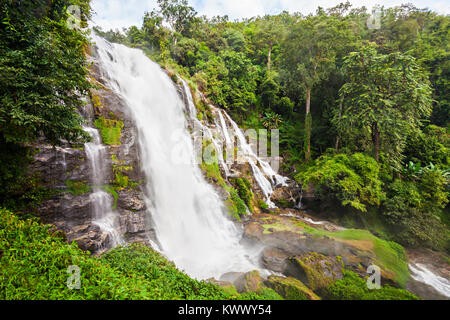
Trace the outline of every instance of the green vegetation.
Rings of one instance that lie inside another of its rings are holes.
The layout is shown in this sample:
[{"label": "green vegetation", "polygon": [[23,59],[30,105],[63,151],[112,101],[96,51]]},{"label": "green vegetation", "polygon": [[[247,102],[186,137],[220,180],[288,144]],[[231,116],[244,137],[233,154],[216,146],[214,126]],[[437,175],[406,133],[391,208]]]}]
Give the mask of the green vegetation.
[{"label": "green vegetation", "polygon": [[103,117],[99,117],[101,118],[96,119],[94,124],[100,131],[103,143],[109,145],[121,145],[121,131],[124,125],[121,120],[116,120],[106,119]]},{"label": "green vegetation", "polygon": [[287,300],[320,300],[320,298],[313,293],[312,290],[307,287],[300,281],[292,277],[286,278],[274,276],[271,276],[268,281],[273,289]]},{"label": "green vegetation", "polygon": [[237,178],[232,180],[235,180],[233,181],[236,186],[238,195],[240,199],[242,199],[245,203],[245,204],[249,209],[251,212],[253,207],[252,206],[253,194],[251,190],[252,187],[248,179],[244,178]]},{"label": "green vegetation", "polygon": [[89,0],[21,1],[1,1],[0,8],[0,75],[0,147],[2,151],[0,157],[0,205],[21,209],[29,203],[36,204],[37,193],[43,193],[32,188],[40,188],[28,180],[27,167],[31,154],[30,145],[42,137],[53,144],[58,144],[63,139],[75,143],[89,139],[89,137],[82,128],[82,118],[76,111],[84,105],[81,97],[88,93],[90,86],[87,76],[88,72],[85,51],[87,41],[82,33],[68,27],[67,21],[68,17],[66,10],[68,6],[75,3],[82,8],[81,24],[85,26],[90,14]]},{"label": "green vegetation", "polygon": [[336,281],[327,288],[319,292],[324,299],[333,300],[418,300],[418,298],[409,292],[402,289],[394,288],[388,285],[382,286],[382,288],[370,290],[367,285],[365,280],[360,278],[356,273],[344,269],[344,278]]},{"label": "green vegetation", "polygon": [[366,205],[379,205],[384,196],[381,189],[382,183],[379,177],[380,166],[374,159],[369,156],[360,153],[356,153],[349,156],[342,154],[331,156],[325,155],[315,160],[314,165],[299,173],[296,177],[297,181],[305,186],[305,190],[308,190],[309,185],[313,184],[316,195],[322,199],[329,197],[340,201],[343,206],[350,206],[362,212],[367,212]]},{"label": "green vegetation", "polygon": [[368,244],[362,249],[373,250],[377,257],[376,264],[380,266],[383,269],[393,271],[392,279],[402,286],[409,280],[410,276],[407,264],[407,258],[404,248],[400,245],[394,242],[381,239],[375,236],[367,230],[357,229],[348,229],[340,231],[332,232],[316,229],[308,226],[302,222],[298,221],[295,223],[304,228],[305,231],[313,236],[318,237],[329,236],[327,237],[344,240],[356,240]]},{"label": "green vegetation", "polygon": [[[209,299],[280,299],[271,289],[263,290],[260,294],[252,293],[242,295],[236,294],[230,295],[215,285],[191,279],[153,249],[137,243],[126,247],[119,247],[98,258],[79,249],[75,243],[67,244],[60,234],[54,233],[50,227],[42,225],[33,220],[21,220],[8,211],[0,208],[0,245],[2,252],[0,259],[0,299],[14,300],[18,299],[83,300],[106,299],[122,300],[137,299],[194,299],[198,300]],[[66,270],[74,264],[80,268],[81,290],[72,290],[67,287],[67,281],[70,275]]]},{"label": "green vegetation", "polygon": [[[201,90],[212,103],[227,110],[245,129],[279,128],[280,132],[280,149],[284,160],[283,169],[295,176],[305,189],[312,185],[321,203],[336,210],[340,220],[356,224],[368,219],[362,215],[375,214],[380,236],[410,246],[423,246],[450,252],[448,217],[450,139],[449,134],[448,69],[449,17],[408,4],[392,8],[381,8],[380,29],[369,29],[366,23],[370,15],[366,8],[355,8],[347,2],[328,9],[318,8],[315,14],[307,15],[284,13],[232,22],[227,17],[199,18],[186,1],[159,0],[159,7],[145,15],[142,26],[128,28],[123,34],[116,31],[99,32],[109,40],[140,48],[167,69],[188,79],[192,86]],[[431,163],[442,178],[425,173],[420,175],[413,168],[423,168]],[[250,207],[246,193],[236,185],[239,197]],[[199,118],[204,120],[206,114],[200,105]],[[165,22],[177,28],[172,30],[164,26]],[[427,190],[438,190],[434,197]]]},{"label": "green vegetation", "polygon": [[[449,56],[449,17],[409,4],[381,10],[380,29],[367,28],[369,13],[366,8],[353,8],[349,2],[328,9],[318,8],[315,14],[284,13],[232,22],[226,17],[199,17],[186,0],[158,0],[159,8],[145,14],[142,25],[119,31],[97,31],[111,41],[142,49],[146,54],[166,68],[174,82],[179,74],[204,94],[209,102],[195,101],[200,121],[213,118],[208,102],[227,110],[243,128],[280,129],[280,148],[285,173],[295,177],[305,190],[312,186],[319,202],[332,217],[355,227],[339,232],[320,231],[298,222],[312,236],[327,236],[344,241],[362,240],[377,254],[380,266],[395,273],[392,277],[402,285],[409,278],[404,249],[395,242],[412,247],[425,247],[450,253],[449,180],[450,134],[448,90]],[[90,0],[15,1],[7,0],[0,3],[0,192],[0,206],[16,210],[22,217],[56,192],[44,187],[40,176],[28,176],[28,167],[33,155],[32,148],[41,138],[55,146],[64,140],[76,146],[89,140],[82,127],[83,120],[77,111],[84,107],[83,97],[89,94],[86,33],[69,27],[67,8],[73,4],[81,6],[81,24],[85,27],[90,16]],[[18,219],[8,211],[0,210],[0,268],[0,298],[9,299],[245,299],[278,298],[272,289],[243,295],[190,279],[150,249],[138,245],[114,250],[101,258],[91,257],[35,222]],[[224,182],[216,159],[201,165],[207,177],[229,193],[228,210],[236,219],[254,208],[255,197],[246,178],[234,179],[232,187]],[[329,287],[323,296],[332,299],[408,299],[414,297],[398,289],[388,287],[370,292],[356,275],[346,272],[345,277]],[[105,145],[120,146],[123,122],[110,113],[95,120]],[[114,179],[104,190],[113,195],[116,209],[119,191],[138,185],[126,175],[132,168],[113,158]],[[71,291],[65,286],[67,265],[81,266],[83,290]],[[90,191],[86,182],[67,180],[69,193],[80,195]],[[273,223],[264,226],[266,234],[276,230],[291,230],[288,226]],[[102,107],[101,99],[91,93],[92,102],[98,110]],[[286,296],[300,298],[300,293],[290,288]],[[262,209],[268,208],[261,200],[255,203]]]},{"label": "green vegetation", "polygon": [[91,189],[89,185],[87,185],[85,181],[78,181],[66,180],[66,185],[69,189],[69,192],[73,195],[80,195],[84,194],[89,193]]},{"label": "green vegetation", "polygon": [[229,197],[225,202],[229,214],[238,220],[240,220],[240,215],[246,215],[251,208],[241,196],[245,197],[250,204],[250,196],[251,192],[249,187],[250,183],[246,179],[242,179],[237,182],[238,190],[227,184],[221,175],[215,148],[209,140],[208,142],[204,142],[203,153],[207,158],[202,160],[201,168],[204,172],[207,178],[211,179],[214,183],[223,188],[229,193]]}]

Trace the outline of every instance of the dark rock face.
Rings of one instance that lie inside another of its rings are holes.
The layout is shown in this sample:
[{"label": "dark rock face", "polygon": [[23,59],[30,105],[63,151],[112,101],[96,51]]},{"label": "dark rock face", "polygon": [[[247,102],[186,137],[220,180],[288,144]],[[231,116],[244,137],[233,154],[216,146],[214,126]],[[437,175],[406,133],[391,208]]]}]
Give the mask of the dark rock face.
[{"label": "dark rock face", "polygon": [[[43,142],[36,144],[34,159],[30,167],[30,174],[40,176],[43,186],[56,192],[56,196],[49,200],[42,202],[36,213],[40,217],[47,223],[52,224],[65,233],[69,242],[76,241],[82,249],[96,253],[111,247],[110,234],[101,231],[100,227],[94,223],[92,191],[92,169],[85,150],[83,146],[73,146],[63,141],[61,146],[53,147]],[[115,186],[115,172],[113,167],[119,165],[128,169],[124,173],[130,182],[134,182],[133,186],[124,187],[117,191],[117,201],[111,196],[111,202],[116,202],[117,207],[112,211],[119,216],[118,233],[128,242],[141,242],[148,243],[150,239],[155,239],[151,218],[145,202],[143,175],[140,164],[140,149],[137,138],[138,133],[131,115],[123,100],[110,90],[103,86],[106,82],[94,58],[90,57],[90,61],[94,63],[91,70],[91,77],[101,89],[91,91],[91,98],[84,107],[80,108],[80,112],[86,119],[90,127],[94,127],[94,120],[100,117],[122,121],[124,125],[121,132],[120,145],[112,145],[106,146],[105,173],[104,185]],[[70,190],[69,182],[75,182],[87,188],[80,190]]]},{"label": "dark rock face", "polygon": [[264,267],[275,272],[282,273],[286,272],[287,263],[289,255],[285,252],[276,248],[273,248],[269,247],[264,249],[262,255],[262,263]]}]

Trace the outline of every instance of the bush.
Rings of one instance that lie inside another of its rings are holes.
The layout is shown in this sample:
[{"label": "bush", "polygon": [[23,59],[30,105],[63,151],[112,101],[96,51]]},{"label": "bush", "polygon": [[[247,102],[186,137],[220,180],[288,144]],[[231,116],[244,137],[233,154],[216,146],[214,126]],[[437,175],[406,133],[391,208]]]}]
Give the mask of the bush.
[{"label": "bush", "polygon": [[370,290],[367,286],[366,281],[358,276],[356,273],[344,269],[344,275],[342,280],[338,280],[325,289],[320,294],[324,299],[333,300],[419,300],[416,296],[403,289],[398,289],[387,285],[377,290]]},{"label": "bush", "polygon": [[[280,297],[269,288],[258,293],[251,293],[244,295],[228,293],[216,285],[193,279],[176,268],[174,264],[152,249],[142,244],[135,244],[125,247],[118,247],[99,257],[92,256],[78,248],[75,242],[71,244],[66,243],[61,233],[54,232],[52,226],[39,224],[36,220],[21,220],[9,211],[0,208],[0,300],[85,300],[111,300],[148,299],[152,300],[167,299],[279,299]],[[80,267],[81,290],[72,290],[67,287],[68,267],[74,265]]]},{"label": "bush", "polygon": [[303,184],[306,191],[311,183],[314,186],[316,195],[322,199],[330,198],[340,201],[343,206],[350,206],[360,211],[365,212],[367,211],[366,205],[379,205],[384,196],[381,187],[383,182],[379,179],[380,165],[371,157],[360,153],[356,153],[350,156],[343,154],[339,154],[332,156],[325,155],[316,160],[313,165],[300,173],[296,177],[297,182]]},{"label": "bush", "polygon": [[441,218],[443,214],[442,210],[446,205],[448,201],[448,193],[445,188],[447,184],[446,179],[436,171],[428,170],[424,170],[418,181],[403,181],[398,179],[388,185],[388,197],[383,203],[380,213],[386,222],[394,230],[392,233],[393,239],[405,245],[412,246],[424,246],[440,250],[447,248],[449,250],[449,232]]}]

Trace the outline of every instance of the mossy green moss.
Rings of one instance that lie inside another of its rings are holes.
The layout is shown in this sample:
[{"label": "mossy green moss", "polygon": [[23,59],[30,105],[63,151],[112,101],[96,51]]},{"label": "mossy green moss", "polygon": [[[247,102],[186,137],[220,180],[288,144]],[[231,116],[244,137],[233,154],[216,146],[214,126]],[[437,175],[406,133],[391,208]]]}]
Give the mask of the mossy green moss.
[{"label": "mossy green moss", "polygon": [[267,203],[263,200],[259,200],[258,203],[259,208],[263,209],[264,210],[268,209],[269,207]]},{"label": "mossy green moss", "polygon": [[[215,183],[219,186],[223,188],[229,193],[229,197],[225,202],[229,214],[239,220],[241,215],[247,214],[247,207],[245,201],[241,199],[237,190],[227,184],[221,175],[216,154],[215,149],[211,149],[210,156],[206,161],[202,161],[201,168],[205,174],[207,178],[211,179]],[[203,142],[203,154],[205,154],[205,148],[213,148],[210,141]]]},{"label": "mossy green moss", "polygon": [[95,125],[100,131],[103,143],[110,145],[121,145],[121,131],[124,126],[123,122],[120,120],[115,120],[107,119],[103,117],[99,117],[101,118],[96,119],[94,123]]},{"label": "mossy green moss", "polygon": [[267,285],[284,298],[288,300],[320,300],[320,297],[318,296],[310,289],[299,280],[291,277],[286,278],[278,276],[270,276],[267,281]]},{"label": "mossy green moss", "polygon": [[360,278],[356,273],[346,270],[345,269],[343,279],[335,281],[335,282],[325,289],[321,290],[320,293],[324,299],[333,300],[419,300],[416,296],[405,290],[391,287],[387,285],[383,286],[379,289],[369,289],[365,279]]},{"label": "mossy green moss", "polygon": [[65,183],[68,188],[68,191],[73,195],[82,195],[90,192],[91,189],[89,185],[88,185],[86,181],[82,181],[66,180]]},{"label": "mossy green moss", "polygon": [[332,284],[337,276],[337,273],[341,274],[343,267],[341,263],[338,263],[336,266],[337,261],[333,261],[334,257],[326,257],[323,255],[316,252],[311,252],[301,257],[292,258],[290,259],[291,263],[297,264],[302,269],[306,276],[307,281],[304,282],[314,291],[320,288],[325,288]]},{"label": "mossy green moss", "polygon": [[324,236],[327,236],[331,238],[345,240],[364,241],[371,244],[371,248],[366,248],[369,250],[373,250],[376,256],[376,260],[374,263],[376,264],[386,271],[391,271],[394,273],[393,278],[399,285],[404,286],[410,277],[409,270],[407,264],[407,259],[405,251],[403,247],[395,242],[383,240],[375,236],[367,230],[357,229],[348,229],[335,232],[331,232],[324,230],[315,229],[298,220],[291,220],[297,225],[303,228],[305,232],[311,234],[312,236],[320,238]]},{"label": "mossy green moss", "polygon": [[252,191],[251,190],[251,185],[248,179],[244,178],[237,178],[232,180],[235,186],[239,196],[239,198],[243,200],[251,212],[253,212],[252,201],[254,196]]},{"label": "mossy green moss", "polygon": [[103,186],[103,188],[104,190],[112,195],[114,199],[114,203],[112,209],[115,210],[117,209],[118,198],[118,194],[113,186],[107,185],[105,186]]}]

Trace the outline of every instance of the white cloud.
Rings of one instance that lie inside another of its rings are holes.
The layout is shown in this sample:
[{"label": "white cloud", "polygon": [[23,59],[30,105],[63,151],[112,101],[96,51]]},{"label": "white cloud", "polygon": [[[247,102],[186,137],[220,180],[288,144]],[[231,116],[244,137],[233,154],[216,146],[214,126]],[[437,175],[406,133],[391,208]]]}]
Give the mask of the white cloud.
[{"label": "white cloud", "polygon": [[[201,15],[206,15],[210,17],[218,15],[227,15],[232,19],[236,19],[247,18],[260,15],[281,13],[284,9],[290,12],[300,12],[307,14],[315,12],[318,6],[330,8],[346,0],[189,0],[189,2],[196,10]],[[145,11],[150,11],[157,6],[157,0],[92,0],[92,7],[96,13],[93,18],[93,25],[99,25],[104,29],[119,29],[133,25],[140,25]],[[389,7],[395,6],[410,2],[421,9],[427,7],[440,13],[446,14],[450,14],[450,5],[449,0],[350,0],[354,7],[358,7],[365,6],[370,9],[377,4],[383,5]]]}]

